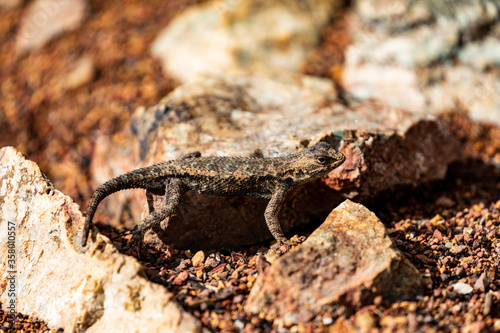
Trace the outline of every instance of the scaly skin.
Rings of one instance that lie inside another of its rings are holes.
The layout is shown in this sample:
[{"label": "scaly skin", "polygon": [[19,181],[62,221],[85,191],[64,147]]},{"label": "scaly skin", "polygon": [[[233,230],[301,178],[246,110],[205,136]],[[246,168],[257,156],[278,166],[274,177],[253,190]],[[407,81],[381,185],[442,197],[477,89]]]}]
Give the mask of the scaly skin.
[{"label": "scaly skin", "polygon": [[152,212],[134,229],[132,238],[127,247],[135,245],[142,240],[145,232],[171,215],[179,203],[184,193],[190,190],[195,190],[201,193],[223,196],[246,196],[270,199],[264,214],[267,225],[271,233],[279,243],[285,243],[286,239],[281,229],[277,216],[287,194],[298,185],[320,178],[339,166],[344,162],[345,157],[342,153],[335,151],[331,145],[325,142],[321,142],[313,146],[286,157],[268,158],[244,157],[200,157],[200,153],[196,152],[180,159],[168,161],[151,166],[135,170],[115,178],[101,185],[93,194],[88,205],[81,243],[86,246],[88,235],[96,209],[101,201],[111,194],[124,189],[141,188],[145,189],[148,197],[152,194],[159,195],[167,195],[166,205],[161,209]]}]

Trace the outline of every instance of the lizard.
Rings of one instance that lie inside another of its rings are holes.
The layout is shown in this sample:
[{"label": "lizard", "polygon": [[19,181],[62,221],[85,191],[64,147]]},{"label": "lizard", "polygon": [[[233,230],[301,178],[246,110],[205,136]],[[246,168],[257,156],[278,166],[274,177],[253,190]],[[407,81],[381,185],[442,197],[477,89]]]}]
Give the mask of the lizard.
[{"label": "lizard", "polygon": [[[143,240],[145,232],[171,215],[180,202],[184,193],[190,190],[195,190],[201,193],[222,196],[243,196],[269,199],[264,215],[267,226],[273,237],[281,244],[288,242],[280,226],[277,216],[287,194],[297,186],[324,176],[345,162],[345,155],[337,151],[327,142],[321,142],[285,157],[275,157],[207,156],[202,157],[198,151],[178,159],[170,160],[146,167],[134,170],[105,182],[92,195],[86,211],[86,217],[81,240],[82,247],[86,246],[89,233],[96,210],[100,202],[109,195],[122,190],[136,188],[145,189],[150,214],[132,230],[132,237],[125,248],[129,248]],[[167,199],[164,207],[155,211],[153,207],[153,195],[166,195]]]}]

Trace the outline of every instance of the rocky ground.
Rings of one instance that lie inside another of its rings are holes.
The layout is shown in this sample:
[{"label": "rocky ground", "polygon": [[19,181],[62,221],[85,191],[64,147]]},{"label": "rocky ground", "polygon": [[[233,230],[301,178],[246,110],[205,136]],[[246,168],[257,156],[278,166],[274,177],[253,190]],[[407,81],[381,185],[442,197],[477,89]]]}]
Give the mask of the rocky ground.
[{"label": "rocky ground", "polygon": [[[428,331],[473,332],[500,331],[500,200],[500,127],[473,121],[460,112],[443,118],[461,141],[465,160],[451,165],[445,179],[416,187],[402,186],[387,190],[366,204],[385,225],[394,244],[422,274],[426,285],[424,294],[413,301],[391,302],[379,297],[355,312],[338,318],[325,314],[306,324],[278,323],[267,313],[252,314],[243,310],[255,280],[270,264],[263,254],[273,245],[268,242],[250,246],[206,251],[143,248],[139,253],[127,253],[139,259],[149,279],[171,291],[182,306],[212,331],[289,331],[293,332],[354,331]],[[160,62],[150,55],[147,47],[166,24],[179,12],[199,1],[89,1],[85,18],[77,31],[70,32],[22,56],[15,55],[16,37],[25,5],[0,11],[0,146],[12,145],[38,163],[57,188],[84,206],[94,186],[89,171],[97,137],[115,134],[127,124],[133,111],[140,105],[154,105],[179,83],[162,73]],[[307,56],[302,72],[332,79],[338,85],[342,73],[345,45],[349,44],[347,17],[341,15],[323,33],[322,44]],[[6,332],[48,331],[47,324],[19,313],[14,320],[0,311],[0,329]],[[322,221],[304,228],[292,230],[292,236],[301,243]],[[117,229],[100,225],[100,230],[112,239],[117,235]],[[125,239],[113,240],[118,247]],[[113,138],[120,144],[120,135]]]},{"label": "rocky ground", "polygon": [[[465,149],[469,157],[466,161],[452,164],[445,180],[414,188],[395,189],[382,195],[369,206],[385,224],[393,242],[420,271],[426,285],[424,294],[413,301],[391,302],[377,296],[371,305],[364,306],[354,314],[333,318],[326,313],[305,325],[295,325],[286,323],[274,324],[274,318],[263,312],[255,315],[243,309],[256,278],[271,265],[264,256],[272,243],[263,243],[248,247],[195,252],[171,249],[161,252],[145,247],[139,252],[127,252],[139,259],[149,279],[166,287],[187,311],[198,317],[205,326],[215,331],[228,332],[242,330],[248,332],[263,331],[319,332],[326,331],[426,331],[475,332],[496,331],[500,329],[500,310],[498,306],[500,287],[498,272],[500,241],[500,222],[499,211],[500,173],[497,168],[487,163],[499,152],[499,147],[491,144],[498,141],[500,131],[497,127],[472,124],[463,116],[455,116],[452,123],[456,131],[462,135]],[[48,331],[47,325],[35,319],[21,314],[14,321],[3,313],[1,327],[5,331]],[[118,248],[128,239],[117,237],[117,230],[108,226],[99,226],[103,233],[113,239]],[[300,230],[296,240],[302,242],[315,227],[311,226],[308,230]]]},{"label": "rocky ground", "polygon": [[[142,254],[130,253],[139,257],[152,281],[160,283],[176,294],[176,298],[189,311],[201,319],[206,326],[216,331],[230,332],[244,329],[245,332],[283,330],[294,332],[353,331],[419,331],[480,332],[500,330],[500,309],[497,304],[500,291],[499,261],[500,237],[500,170],[477,159],[452,165],[445,180],[414,189],[398,189],[384,195],[370,206],[385,224],[394,243],[419,270],[423,275],[426,285],[425,294],[416,300],[392,303],[376,297],[371,305],[365,306],[352,316],[342,317],[335,321],[327,315],[317,321],[298,326],[289,325],[273,326],[274,319],[263,312],[257,315],[243,311],[243,306],[256,278],[269,264],[261,255],[270,248],[270,244],[264,243],[247,248],[193,253],[188,250],[183,251],[171,250],[161,253],[145,249]],[[478,146],[485,143],[481,150],[498,153],[499,146],[490,146],[491,133],[498,132],[497,128],[482,129],[485,135],[465,143]],[[487,160],[492,156],[476,151],[475,156]],[[305,230],[296,238],[302,240],[312,232]],[[111,237],[116,237],[116,232],[108,227],[107,234]],[[461,129],[469,131],[477,125]]]},{"label": "rocky ground", "polygon": [[[498,331],[500,323],[498,303],[500,288],[498,272],[500,240],[499,210],[500,174],[499,170],[477,159],[452,165],[445,180],[414,189],[399,189],[382,196],[370,206],[387,226],[391,238],[396,245],[423,275],[426,286],[425,293],[413,301],[391,302],[375,297],[373,304],[364,306],[353,315],[337,318],[326,315],[305,325],[273,324],[274,318],[263,313],[255,314],[245,312],[243,308],[256,278],[270,265],[262,255],[271,247],[269,243],[256,244],[252,247],[195,252],[171,249],[161,252],[143,247],[140,253],[128,253],[139,258],[149,279],[166,287],[184,307],[212,330],[227,332],[242,330],[248,332],[265,331],[319,332],[326,331],[426,331],[475,332]],[[26,331],[48,331],[46,325],[32,318],[20,314],[14,322],[3,314],[1,328],[8,333],[13,329]],[[116,238],[118,231],[108,226],[100,226],[102,232],[111,238]],[[302,230],[296,238],[300,243],[310,234],[311,230]],[[114,243],[119,247],[126,239],[117,238]],[[488,160],[488,155],[483,153],[476,155]],[[492,151],[493,147],[486,145],[486,151]]]}]

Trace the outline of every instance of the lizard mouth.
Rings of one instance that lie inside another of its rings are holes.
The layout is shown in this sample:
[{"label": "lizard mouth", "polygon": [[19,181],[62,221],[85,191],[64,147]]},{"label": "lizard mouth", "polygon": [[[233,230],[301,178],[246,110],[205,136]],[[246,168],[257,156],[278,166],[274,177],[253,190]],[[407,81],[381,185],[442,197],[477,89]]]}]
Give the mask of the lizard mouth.
[{"label": "lizard mouth", "polygon": [[339,152],[334,152],[333,157],[335,159],[335,163],[334,161],[333,165],[338,166],[339,166],[344,163],[344,162],[346,159],[345,155],[343,153]]}]

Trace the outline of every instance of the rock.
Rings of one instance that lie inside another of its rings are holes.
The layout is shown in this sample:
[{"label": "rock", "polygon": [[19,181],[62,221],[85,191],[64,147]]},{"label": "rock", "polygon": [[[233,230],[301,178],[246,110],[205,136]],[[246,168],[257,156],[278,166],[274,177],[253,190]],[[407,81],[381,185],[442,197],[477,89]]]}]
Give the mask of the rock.
[{"label": "rock", "polygon": [[491,313],[493,302],[493,294],[492,292],[488,292],[487,294],[486,292],[485,298],[483,310],[483,315],[487,316]]},{"label": "rock", "polygon": [[[482,71],[486,70],[489,66],[500,66],[500,44],[496,38],[490,36],[485,38],[481,42],[466,45],[459,53],[459,58],[461,62],[478,70]],[[500,24],[496,28],[497,31],[500,32]]]},{"label": "rock", "polygon": [[91,82],[94,77],[95,73],[95,69],[94,62],[90,56],[83,56],[77,60],[73,69],[67,76],[64,81],[64,85],[65,85],[67,89],[75,89],[87,84]]},{"label": "rock", "polygon": [[[313,232],[305,242],[292,251],[284,255],[258,277],[248,299],[245,310],[257,313],[263,311],[266,315],[284,322],[304,323],[321,314],[330,313],[335,316],[352,314],[355,310],[372,303],[377,294],[391,301],[411,299],[424,292],[423,281],[418,271],[392,243],[384,226],[373,213],[360,204],[347,200],[332,211],[324,223]],[[370,326],[370,322],[364,322],[361,326]]]},{"label": "rock", "polygon": [[456,109],[458,106],[469,111],[473,119],[494,121],[500,125],[500,97],[497,93],[500,89],[500,75],[490,68],[497,68],[500,62],[500,7],[496,0],[477,1],[469,0],[451,5],[444,1],[438,2],[377,1],[360,0],[355,2],[348,19],[353,42],[347,49],[342,79],[344,88],[357,99],[374,99],[391,106],[419,112],[425,109],[433,113]]},{"label": "rock", "polygon": [[454,284],[453,285],[453,290],[458,293],[461,294],[468,294],[472,292],[473,290],[472,286],[469,285],[469,284],[462,282],[458,282]]},{"label": "rock", "polygon": [[482,292],[486,292],[485,291],[490,282],[488,278],[487,277],[485,272],[483,272],[477,280],[474,285],[474,288],[478,289]]},{"label": "rock", "polygon": [[466,333],[479,333],[483,332],[488,331],[487,328],[486,324],[484,320],[479,320],[474,322],[463,326],[461,330],[461,332]]},{"label": "rock", "polygon": [[288,0],[284,2],[276,2],[248,0],[238,0],[234,1],[218,0],[191,7],[183,13],[177,16],[160,34],[151,46],[151,53],[160,59],[166,72],[183,82],[191,80],[198,74],[219,74],[232,72],[280,69],[297,72],[307,54],[319,41],[321,31],[341,5],[341,1],[333,0],[313,0],[306,3],[295,0]]},{"label": "rock", "polygon": [[[135,259],[118,253],[108,239],[100,235],[84,254],[76,242],[80,235],[84,220],[78,206],[69,197],[54,189],[35,163],[29,161],[12,147],[0,148],[0,232],[5,236],[9,230],[13,239],[9,245],[7,237],[0,237],[1,275],[10,279],[15,295],[10,294],[9,288],[2,288],[0,298],[3,311],[9,311],[10,299],[15,300],[15,311],[41,319],[54,328],[63,328],[65,332],[122,332],[126,331],[143,332],[159,331],[178,332],[199,332],[202,328],[201,324],[177,304],[173,296],[161,286],[150,282],[145,278],[140,265]],[[8,263],[6,255],[15,253],[15,260]]]},{"label": "rock", "polygon": [[355,324],[358,329],[359,332],[370,332],[376,325],[376,321],[372,314],[368,312],[360,312],[355,314]]},{"label": "rock", "polygon": [[[156,105],[148,108],[139,108],[132,117],[129,130],[115,139],[99,138],[93,158],[92,171],[96,178],[96,186],[118,175],[136,168],[179,157],[187,153],[198,150],[204,155],[239,155],[278,156],[291,153],[320,141],[326,141],[341,149],[347,158],[345,163],[320,182],[312,183],[290,194],[279,218],[284,230],[313,221],[323,220],[334,207],[346,197],[367,200],[382,192],[398,186],[413,186],[432,180],[444,178],[448,164],[460,158],[460,144],[441,121],[424,114],[412,113],[367,102],[349,108],[335,100],[336,93],[328,80],[296,75],[283,75],[271,78],[256,76],[203,77],[180,86]],[[152,232],[145,234],[148,244],[160,247],[165,243],[177,248],[209,248],[230,247],[258,242],[271,237],[262,216],[268,200],[245,198],[229,198],[209,196],[190,191],[183,198],[176,215]],[[117,224],[126,204],[135,222],[139,222],[145,202],[144,191],[124,191],[112,195],[98,209],[109,207],[113,223]],[[156,207],[164,205],[162,198],[157,198]]]},{"label": "rock", "polygon": [[203,251],[199,251],[193,256],[192,261],[192,263],[195,267],[199,266],[204,263],[205,259],[205,254]]},{"label": "rock", "polygon": [[85,19],[87,3],[85,0],[68,0],[64,1],[52,0],[34,0],[29,6],[23,16],[19,30],[16,37],[16,43],[15,48],[17,54],[23,54],[33,49],[41,47],[54,38],[65,32],[77,29]]}]

